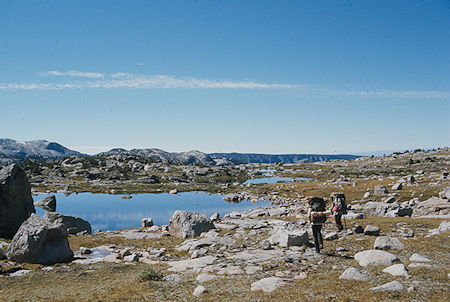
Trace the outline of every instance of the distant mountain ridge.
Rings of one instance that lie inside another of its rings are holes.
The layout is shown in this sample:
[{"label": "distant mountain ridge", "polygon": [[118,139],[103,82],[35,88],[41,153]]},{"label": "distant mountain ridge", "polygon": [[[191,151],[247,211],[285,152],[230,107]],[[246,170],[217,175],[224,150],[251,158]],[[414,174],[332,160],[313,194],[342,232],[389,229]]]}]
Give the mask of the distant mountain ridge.
[{"label": "distant mountain ridge", "polygon": [[55,142],[50,142],[45,140],[25,141],[18,141],[10,139],[0,139],[0,157],[12,160],[39,159],[54,159],[63,157],[68,156],[83,156],[84,154],[67,148]]},{"label": "distant mountain ridge", "polygon": [[209,155],[213,158],[217,159],[219,158],[223,158],[236,164],[259,163],[274,163],[281,162],[289,164],[302,163],[307,163],[320,161],[333,160],[352,160],[361,157],[356,155],[331,155],[309,154],[269,154],[237,153],[210,153]]},{"label": "distant mountain ridge", "polygon": [[[307,154],[279,154],[229,153],[206,153],[194,150],[186,152],[168,152],[157,148],[141,149],[134,149],[128,150],[120,148],[116,148],[108,151],[99,153],[93,156],[106,156],[116,154],[123,154],[136,155],[155,159],[162,162],[177,164],[201,164],[210,166],[255,163],[275,163],[279,162],[288,163],[303,163],[330,160],[352,160],[361,157],[356,155],[329,155]],[[56,159],[68,156],[90,156],[67,148],[55,142],[50,142],[45,140],[25,141],[18,141],[10,139],[0,139],[0,164],[4,164],[31,159],[39,160]]]}]

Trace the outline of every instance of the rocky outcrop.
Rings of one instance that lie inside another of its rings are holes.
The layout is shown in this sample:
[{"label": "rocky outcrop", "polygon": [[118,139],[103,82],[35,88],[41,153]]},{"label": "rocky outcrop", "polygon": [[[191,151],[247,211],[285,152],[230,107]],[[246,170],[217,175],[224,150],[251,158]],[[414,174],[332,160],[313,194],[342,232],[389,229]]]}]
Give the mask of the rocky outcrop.
[{"label": "rocky outcrop", "polygon": [[73,255],[68,243],[66,230],[62,224],[54,224],[33,214],[21,225],[21,226],[12,240],[7,250],[7,258],[13,261],[21,263],[54,264],[54,263],[70,261]]},{"label": "rocky outcrop", "polygon": [[214,225],[207,216],[199,213],[178,210],[174,212],[174,213],[169,222],[169,231],[171,235],[182,238],[193,237],[200,235],[201,233],[209,231],[211,229],[215,229]]},{"label": "rocky outcrop", "polygon": [[47,211],[51,212],[55,212],[56,210],[56,199],[55,195],[50,195],[46,197],[36,202],[35,201],[35,206],[37,206]]},{"label": "rocky outcrop", "polygon": [[14,164],[2,168],[0,171],[0,237],[4,238],[11,239],[25,220],[35,211],[31,194],[31,189],[27,177],[22,169],[18,165]]},{"label": "rocky outcrop", "polygon": [[67,233],[73,235],[81,232],[89,234],[93,232],[91,226],[87,221],[75,216],[61,214],[59,213],[46,212],[44,215],[44,219],[45,219],[52,223],[64,226]]}]

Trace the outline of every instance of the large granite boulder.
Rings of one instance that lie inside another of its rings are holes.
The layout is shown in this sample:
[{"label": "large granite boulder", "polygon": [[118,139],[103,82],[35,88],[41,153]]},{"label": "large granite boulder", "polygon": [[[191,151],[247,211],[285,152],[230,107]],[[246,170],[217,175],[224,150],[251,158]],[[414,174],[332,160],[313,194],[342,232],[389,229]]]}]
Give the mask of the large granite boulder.
[{"label": "large granite boulder", "polygon": [[60,224],[64,226],[68,234],[73,235],[81,232],[89,234],[93,231],[92,230],[91,225],[85,220],[81,218],[75,216],[60,214],[61,213],[46,212],[44,215],[44,219],[45,219],[52,223],[56,224]]},{"label": "large granite boulder", "polygon": [[400,205],[396,202],[392,203],[376,202],[367,202],[364,206],[363,212],[365,216],[385,216],[387,212],[400,209]]},{"label": "large granite boulder", "polygon": [[7,258],[15,262],[24,263],[51,264],[70,261],[73,257],[73,253],[70,249],[65,228],[60,224],[54,224],[42,218],[33,213],[21,226],[13,238],[7,250],[6,254]]},{"label": "large granite boulder", "polygon": [[354,258],[359,264],[360,265],[364,267],[371,265],[390,265],[394,262],[399,261],[399,259],[395,255],[385,251],[377,250],[367,250],[356,253],[354,256]]},{"label": "large granite boulder", "polygon": [[51,212],[55,212],[56,210],[56,199],[55,195],[50,195],[43,198],[36,202],[35,203],[34,205],[39,207],[47,211]]},{"label": "large granite boulder", "polygon": [[307,231],[303,229],[299,224],[286,222],[274,228],[272,235],[268,239],[269,243],[273,245],[277,244],[282,247],[296,246],[300,246],[308,243],[309,237]]},{"label": "large granite boulder", "polygon": [[182,238],[193,237],[200,235],[201,233],[209,231],[211,229],[215,229],[215,227],[208,217],[202,214],[198,213],[179,210],[176,210],[171,218],[169,222],[169,231],[171,235]]},{"label": "large granite boulder", "polygon": [[25,173],[18,165],[14,164],[0,168],[0,238],[12,239],[15,234],[23,222],[35,211],[31,194],[31,189]]}]

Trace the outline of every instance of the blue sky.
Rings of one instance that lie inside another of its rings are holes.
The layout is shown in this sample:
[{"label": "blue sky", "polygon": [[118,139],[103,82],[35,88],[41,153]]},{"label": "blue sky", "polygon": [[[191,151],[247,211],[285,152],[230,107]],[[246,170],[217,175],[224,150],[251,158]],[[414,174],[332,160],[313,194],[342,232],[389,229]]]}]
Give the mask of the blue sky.
[{"label": "blue sky", "polygon": [[48,139],[83,152],[95,153],[115,147],[134,148],[155,147],[170,151],[179,151],[279,153],[347,153],[449,146],[450,137],[450,1],[2,1],[0,5],[0,101],[1,107],[0,136],[20,140]]}]

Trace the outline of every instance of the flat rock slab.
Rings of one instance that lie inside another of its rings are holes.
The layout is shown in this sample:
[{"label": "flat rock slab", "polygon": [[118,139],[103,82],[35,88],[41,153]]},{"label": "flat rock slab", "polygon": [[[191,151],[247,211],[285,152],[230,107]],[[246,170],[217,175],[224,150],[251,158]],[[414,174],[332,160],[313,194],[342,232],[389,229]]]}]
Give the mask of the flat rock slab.
[{"label": "flat rock slab", "polygon": [[419,263],[413,262],[415,263],[411,263],[407,266],[410,268],[432,268],[432,265],[427,263]]},{"label": "flat rock slab", "polygon": [[32,271],[30,270],[19,270],[13,273],[9,274],[10,277],[18,277],[26,275],[30,273]]},{"label": "flat rock slab", "polygon": [[229,266],[224,268],[223,268],[218,271],[218,274],[221,275],[237,275],[244,274],[244,271],[238,266]]},{"label": "flat rock slab", "polygon": [[269,293],[273,291],[282,286],[286,285],[286,282],[282,279],[278,277],[268,277],[270,278],[265,278],[255,282],[251,284],[251,291],[254,291],[261,290],[265,292]]},{"label": "flat rock slab", "polygon": [[394,237],[385,236],[381,236],[376,239],[374,245],[374,249],[378,249],[387,250],[396,249],[401,250],[404,248],[404,244],[400,242],[400,240]]},{"label": "flat rock slab", "polygon": [[216,275],[205,273],[200,273],[196,278],[197,281],[201,283],[202,283],[214,280],[218,278],[218,276]]},{"label": "flat rock slab", "polygon": [[286,256],[291,258],[298,259],[302,254],[297,251],[292,251],[288,250],[284,251],[280,249],[268,250],[257,249],[255,250],[245,250],[237,253],[233,255],[227,257],[227,259],[232,260],[241,260],[249,264],[260,264],[284,258]]},{"label": "flat rock slab", "polygon": [[362,281],[367,281],[370,279],[368,275],[364,272],[356,268],[352,267],[348,268],[339,276],[339,279],[344,279]]},{"label": "flat rock slab", "polygon": [[200,268],[206,267],[206,266],[211,264],[218,258],[211,256],[205,256],[199,258],[182,260],[178,261],[169,261],[168,264],[172,267],[168,269],[168,270],[172,272],[181,272],[185,271],[189,269]]},{"label": "flat rock slab", "polygon": [[397,281],[393,281],[379,286],[370,288],[373,291],[401,291],[405,289],[403,285],[399,282]]},{"label": "flat rock slab", "polygon": [[400,276],[407,277],[408,275],[408,273],[405,266],[402,264],[395,264],[383,269],[383,272],[388,273],[394,276]]},{"label": "flat rock slab", "polygon": [[417,253],[414,253],[409,259],[409,261],[414,262],[423,262],[427,263],[428,262],[432,262],[432,260],[424,256]]},{"label": "flat rock slab", "polygon": [[364,267],[371,265],[391,265],[394,261],[399,261],[397,257],[395,255],[385,251],[377,250],[365,250],[367,251],[362,251],[355,254],[354,258],[359,264],[360,265]]}]

